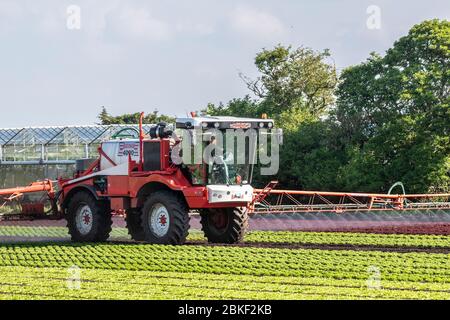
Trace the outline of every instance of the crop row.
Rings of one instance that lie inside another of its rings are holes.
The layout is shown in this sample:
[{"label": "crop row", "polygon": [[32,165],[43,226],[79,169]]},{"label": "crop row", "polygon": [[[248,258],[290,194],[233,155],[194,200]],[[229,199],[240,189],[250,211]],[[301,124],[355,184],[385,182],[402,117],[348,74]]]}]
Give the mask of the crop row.
[{"label": "crop row", "polygon": [[61,245],[10,245],[0,246],[0,266],[17,266],[47,268],[69,267],[74,265],[87,269],[132,270],[162,272],[200,273],[237,275],[301,277],[322,277],[332,279],[367,279],[375,270],[383,280],[450,284],[450,254],[399,253],[371,251],[351,251],[287,249],[224,247],[186,246],[164,246],[131,244]]},{"label": "crop row", "polygon": [[274,243],[288,243],[311,244],[333,244],[338,245],[342,244],[359,245],[368,245],[396,247],[400,246],[417,247],[441,247],[450,248],[450,236],[438,235],[417,235],[395,234],[378,234],[356,233],[319,232],[310,232],[261,231],[250,233],[245,241],[253,242]]},{"label": "crop row", "polygon": [[[296,244],[316,244],[345,245],[366,245],[377,246],[400,247],[423,247],[450,248],[450,236],[428,235],[377,234],[357,233],[311,232],[259,231],[253,231],[246,236],[245,241],[249,243],[273,243]],[[67,229],[63,227],[30,227],[4,226],[0,228],[0,236],[19,237],[31,237],[68,238]],[[111,234],[111,239],[120,238],[129,238],[126,228],[114,228]],[[201,232],[193,230],[187,239],[190,241],[200,241],[205,240]]]},{"label": "crop row", "polygon": [[283,277],[257,277],[249,275],[216,275],[196,273],[152,272],[145,271],[135,272],[119,270],[99,270],[79,269],[79,287],[74,288],[75,280],[70,270],[58,268],[46,268],[42,269],[18,267],[0,267],[1,276],[0,283],[0,298],[79,299],[98,299],[99,297],[109,299],[362,299],[366,298],[401,299],[450,299],[450,287],[446,285],[426,284],[389,281],[383,281],[381,288],[369,288],[364,280],[334,280],[323,278]]},{"label": "crop row", "polygon": [[[57,238],[69,238],[68,231],[66,227],[49,227],[35,226],[31,227],[23,226],[0,226],[0,237],[34,237]],[[128,232],[126,228],[113,228],[111,233],[111,237],[128,237]]]}]

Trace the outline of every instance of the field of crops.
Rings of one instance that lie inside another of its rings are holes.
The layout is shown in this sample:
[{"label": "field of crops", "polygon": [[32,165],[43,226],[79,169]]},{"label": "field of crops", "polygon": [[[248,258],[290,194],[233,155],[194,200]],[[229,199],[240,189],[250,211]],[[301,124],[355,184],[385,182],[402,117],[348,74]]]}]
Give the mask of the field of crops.
[{"label": "field of crops", "polygon": [[[414,235],[383,235],[347,233],[278,232],[258,231],[249,234],[244,245],[234,246],[207,246],[200,232],[192,232],[185,246],[163,246],[136,244],[127,240],[127,231],[122,228],[114,229],[111,243],[81,245],[67,242],[66,229],[59,227],[38,227],[2,226],[0,230],[0,299],[225,299],[450,299],[450,240],[448,236]],[[46,240],[29,242],[25,240],[38,237]],[[10,241],[15,237],[21,241]]]},{"label": "field of crops", "polygon": [[[450,252],[450,237],[442,235],[420,235],[386,234],[349,233],[333,232],[328,233],[320,232],[294,232],[272,231],[252,231],[246,237],[246,243],[253,244],[268,244],[305,245],[343,245],[366,246],[399,247],[428,248],[448,248]],[[2,226],[0,229],[0,237],[47,238],[69,239],[66,227],[35,227],[13,226]],[[129,239],[128,233],[126,228],[114,228],[111,234],[111,239],[116,240],[124,240]],[[204,240],[201,232],[195,230],[190,232],[188,240],[194,243]]]}]

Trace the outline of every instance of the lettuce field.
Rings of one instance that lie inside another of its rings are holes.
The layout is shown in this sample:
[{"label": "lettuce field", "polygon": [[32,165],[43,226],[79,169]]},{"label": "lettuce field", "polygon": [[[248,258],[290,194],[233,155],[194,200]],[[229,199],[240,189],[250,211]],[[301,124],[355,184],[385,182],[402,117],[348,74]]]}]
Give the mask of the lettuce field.
[{"label": "lettuce field", "polygon": [[1,226],[0,231],[0,299],[450,299],[450,240],[449,236],[346,233],[283,232],[255,231],[250,233],[244,244],[231,246],[208,245],[198,231],[192,232],[185,246],[164,246],[130,243],[125,228],[115,228],[108,243],[96,244],[75,244],[68,242],[65,227],[51,227]]}]

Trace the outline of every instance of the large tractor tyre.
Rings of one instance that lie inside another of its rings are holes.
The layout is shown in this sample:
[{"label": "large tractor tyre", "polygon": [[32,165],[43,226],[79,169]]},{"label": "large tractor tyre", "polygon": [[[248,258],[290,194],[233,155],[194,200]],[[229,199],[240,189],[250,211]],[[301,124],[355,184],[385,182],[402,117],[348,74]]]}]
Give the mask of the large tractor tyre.
[{"label": "large tractor tyre", "polygon": [[91,195],[85,192],[77,192],[69,202],[67,210],[67,225],[72,241],[79,242],[103,242],[107,240],[112,229],[112,218],[111,211],[107,202],[97,200]]},{"label": "large tractor tyre", "polygon": [[126,226],[128,230],[128,233],[134,241],[144,241],[145,239],[145,235],[143,227],[142,228],[141,210],[137,209],[129,209],[131,210],[127,210],[126,215],[125,222],[126,220]]},{"label": "large tractor tyre", "polygon": [[141,225],[143,229],[145,242],[154,244],[177,245],[184,244],[188,235],[190,218],[189,215],[189,210],[184,200],[176,194],[170,191],[159,191],[150,195],[147,199],[142,209],[141,220]]},{"label": "large tractor tyre", "polygon": [[203,232],[210,243],[236,244],[242,241],[248,228],[248,217],[247,210],[238,208],[224,208],[220,209],[216,209],[202,210],[200,214],[201,216],[201,223]]}]

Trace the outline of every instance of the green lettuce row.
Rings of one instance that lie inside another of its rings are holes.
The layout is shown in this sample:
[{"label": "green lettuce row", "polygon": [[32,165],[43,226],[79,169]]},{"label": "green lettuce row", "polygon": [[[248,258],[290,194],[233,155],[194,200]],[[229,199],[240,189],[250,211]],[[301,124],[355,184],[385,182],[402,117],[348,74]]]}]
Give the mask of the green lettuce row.
[{"label": "green lettuce row", "polygon": [[[324,244],[337,245],[365,245],[378,246],[401,247],[423,247],[450,248],[450,236],[426,235],[378,234],[355,233],[313,232],[253,231],[248,234],[244,240],[248,243],[273,243],[296,244],[316,244],[320,245]],[[69,238],[66,227],[32,227],[10,226],[0,227],[0,236],[21,237],[30,237]],[[128,231],[124,228],[114,228],[111,234],[111,238],[129,238]],[[187,241],[204,241],[203,233],[192,229]]]},{"label": "green lettuce row", "polygon": [[411,287],[411,283],[382,281],[381,289],[369,289],[365,281],[351,280],[334,280],[323,278],[307,278],[267,277],[191,274],[182,274],[166,272],[134,272],[118,270],[80,270],[80,290],[70,290],[67,286],[67,279],[70,274],[66,269],[56,268],[48,269],[0,267],[3,276],[0,282],[0,298],[22,298],[31,299],[35,298],[60,299],[95,299],[100,297],[104,299],[362,299],[366,298],[377,299],[449,299],[450,295],[448,286],[443,290],[434,284],[413,284],[417,287]]},{"label": "green lettuce row", "polygon": [[394,246],[429,247],[443,247],[450,248],[450,236],[430,235],[415,235],[393,234],[378,234],[356,233],[313,232],[306,232],[263,231],[259,232],[252,232],[247,236],[246,241],[251,242],[274,243],[288,243],[311,244],[339,244],[362,245]]},{"label": "green lettuce row", "polygon": [[[38,226],[34,227],[20,226],[0,226],[0,237],[34,237],[57,238],[69,238],[68,231],[67,227],[44,227]],[[128,232],[126,228],[113,228],[111,233],[111,237],[129,237]]]},{"label": "green lettuce row", "polygon": [[322,277],[336,279],[367,279],[370,268],[377,267],[383,280],[450,283],[450,267],[448,254],[401,253],[371,251],[299,250],[259,248],[186,246],[166,246],[127,244],[115,244],[75,245],[67,244],[65,245],[7,245],[0,247],[0,266],[53,267],[69,267],[73,265],[89,269],[134,270],[165,272],[200,273],[237,275]]}]

